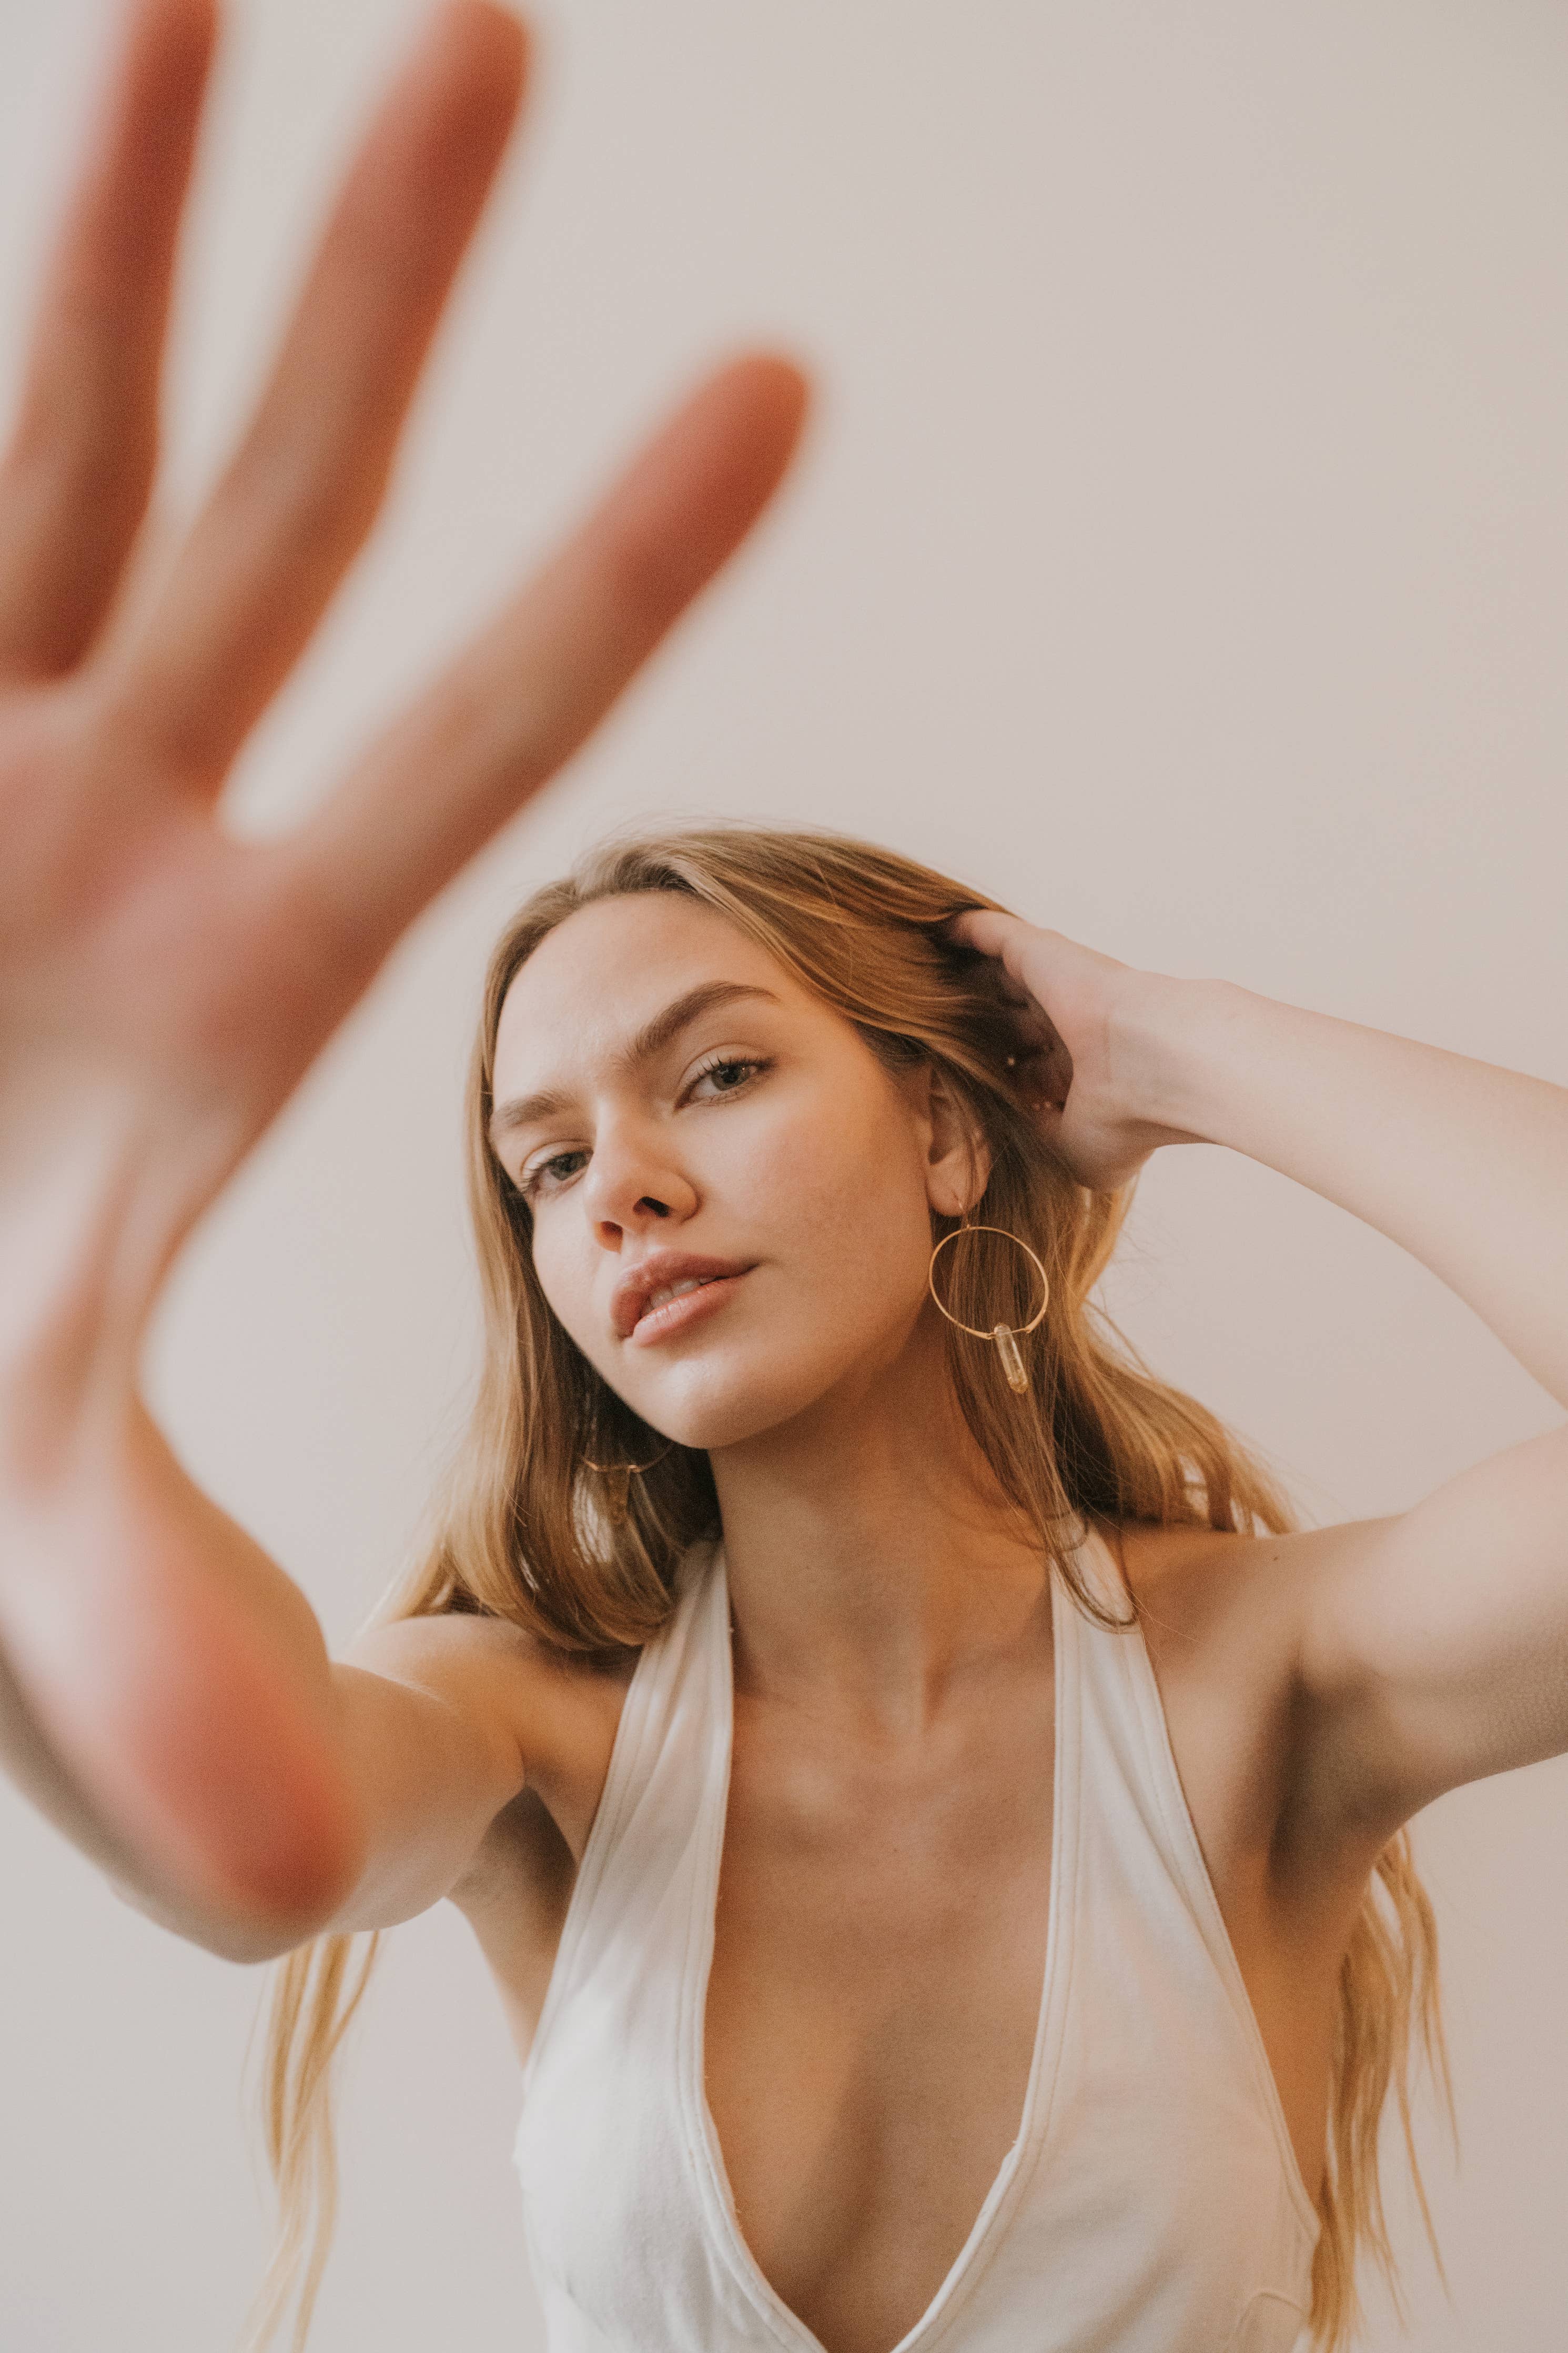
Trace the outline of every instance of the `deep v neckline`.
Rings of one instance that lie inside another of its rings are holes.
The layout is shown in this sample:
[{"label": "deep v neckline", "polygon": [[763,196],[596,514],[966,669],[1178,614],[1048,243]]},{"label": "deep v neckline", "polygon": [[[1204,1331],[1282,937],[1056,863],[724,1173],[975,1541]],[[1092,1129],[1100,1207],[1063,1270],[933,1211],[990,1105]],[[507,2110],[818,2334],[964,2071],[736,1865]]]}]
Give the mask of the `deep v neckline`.
[{"label": "deep v neckline", "polygon": [[[1059,2061],[1076,1873],[1079,1763],[1079,1723],[1074,1610],[1061,1599],[1059,1573],[1050,1567],[1054,1699],[1052,1832],[1046,1946],[1030,2062],[1019,2126],[954,2261],[916,2323],[885,2353],[926,2353],[983,2272],[1044,2143]],[[737,2285],[787,2353],[827,2353],[821,2341],[773,2288],[744,2238],[705,2084],[705,2023],[733,1749],[733,1667],[726,1567],[721,1544],[717,1549],[702,1606],[714,1613],[707,1630],[718,1656],[711,1692],[721,1757],[709,1790],[703,1862],[694,1886],[683,2043],[682,2085],[689,2137],[711,2231]]]}]

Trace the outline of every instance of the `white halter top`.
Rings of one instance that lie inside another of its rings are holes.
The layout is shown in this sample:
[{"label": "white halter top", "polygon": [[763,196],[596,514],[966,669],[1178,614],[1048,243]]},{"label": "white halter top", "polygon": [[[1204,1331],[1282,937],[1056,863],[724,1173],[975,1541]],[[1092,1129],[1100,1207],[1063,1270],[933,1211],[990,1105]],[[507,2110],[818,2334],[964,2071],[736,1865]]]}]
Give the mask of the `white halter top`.
[{"label": "white halter top", "polygon": [[[893,2353],[1303,2353],[1319,2220],[1300,2174],[1264,2046],[1183,1795],[1142,1628],[1120,1634],[1091,1623],[1052,1573],[1056,1704],[1053,1858],[1043,1991],[1020,2128],[948,2276]],[[637,1660],[527,2066],[516,2148],[531,2266],[546,2313],[548,2353],[824,2353],[819,2342],[771,2288],[743,2242],[704,2092],[703,2026],[727,1800],[732,1724],[732,1658],[722,1547],[703,1543],[683,1561],[673,1614]],[[1097,1535],[1077,1556],[1110,1611],[1122,1614],[1125,1590]]]}]

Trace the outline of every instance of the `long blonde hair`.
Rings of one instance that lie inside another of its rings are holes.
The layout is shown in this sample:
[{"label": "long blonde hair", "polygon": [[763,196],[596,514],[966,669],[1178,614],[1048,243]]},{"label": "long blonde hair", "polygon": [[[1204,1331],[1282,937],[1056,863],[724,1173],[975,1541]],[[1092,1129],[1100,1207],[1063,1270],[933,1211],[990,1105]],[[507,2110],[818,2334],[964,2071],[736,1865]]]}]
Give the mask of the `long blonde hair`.
[{"label": "long blonde hair", "polygon": [[[689,1544],[718,1528],[716,1494],[706,1452],[677,1445],[635,1482],[625,1519],[604,1513],[585,1461],[644,1460],[658,1439],[599,1377],[548,1308],[532,1266],[530,1213],[488,1144],[496,1032],[507,987],[539,942],[573,911],[605,896],[653,891],[683,892],[721,913],[843,1015],[890,1067],[931,1062],[991,1145],[985,1218],[1026,1238],[1048,1271],[1050,1312],[1023,1345],[1034,1409],[1021,1412],[994,1356],[945,1326],[952,1390],[1008,1504],[1026,1514],[1079,1609],[1112,1625],[1072,1557],[1086,1522],[1205,1525],[1218,1531],[1287,1533],[1297,1521],[1276,1479],[1201,1403],[1156,1379],[1090,1297],[1121,1231],[1136,1187],[1105,1194],[1082,1187],[1042,1140],[1006,1065],[1007,1020],[986,961],[945,942],[940,926],[958,911],[999,903],[897,853],[827,832],[723,825],[606,843],[528,901],[498,944],[489,967],[467,1098],[468,1181],[485,1307],[485,1346],[477,1398],[432,1549],[379,1606],[376,1621],[462,1610],[509,1620],[559,1650],[623,1659],[656,1634],[670,1610],[675,1569]],[[1412,2137],[1407,2087],[1415,2025],[1455,2116],[1438,1994],[1436,1921],[1402,1829],[1379,1855],[1340,1973],[1327,2155],[1310,2312],[1314,2345],[1341,2353],[1359,2318],[1355,2257],[1367,2244],[1400,2301],[1378,2178],[1378,2121],[1394,2084],[1426,2228],[1442,2272]],[[262,2353],[298,2290],[291,2353],[302,2353],[333,2229],[337,2189],[331,2102],[333,2058],[365,1988],[378,1937],[351,1973],[352,1936],[319,1937],[275,1965],[263,2081],[264,2137],[281,2206],[278,2247],[255,2306],[243,2353]],[[1023,1325],[1034,1311],[1022,1252],[954,1266],[949,1303],[964,1324]],[[932,1216],[933,1244],[956,1221]]]}]

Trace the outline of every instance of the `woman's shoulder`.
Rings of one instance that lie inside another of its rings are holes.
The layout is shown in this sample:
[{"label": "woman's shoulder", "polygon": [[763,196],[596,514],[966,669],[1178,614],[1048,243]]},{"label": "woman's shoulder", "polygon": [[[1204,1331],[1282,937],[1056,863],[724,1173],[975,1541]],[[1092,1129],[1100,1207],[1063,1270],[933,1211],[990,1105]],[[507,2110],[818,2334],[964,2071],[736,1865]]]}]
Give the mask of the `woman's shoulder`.
[{"label": "woman's shoulder", "polygon": [[1205,1523],[1158,1523],[1105,1520],[1094,1525],[1121,1566],[1129,1587],[1139,1602],[1205,1616],[1247,1590],[1278,1591],[1289,1581],[1288,1562],[1300,1536],[1272,1533],[1252,1534],[1233,1529],[1217,1530]]},{"label": "woman's shoulder", "polygon": [[502,1616],[468,1610],[446,1610],[389,1620],[367,1628],[342,1654],[345,1662],[418,1686],[438,1697],[497,1742],[513,1746],[524,1767],[527,1787],[543,1804],[574,1852],[580,1849],[604,1782],[622,1709],[640,1652],[633,1646],[595,1651],[571,1651]]},{"label": "woman's shoulder", "polygon": [[1209,1687],[1215,1698],[1272,1713],[1287,1705],[1300,1632],[1300,1600],[1311,1538],[1300,1535],[1216,1530],[1205,1524],[1105,1523],[1100,1530],[1138,1606],[1143,1634],[1163,1689],[1184,1683]]}]

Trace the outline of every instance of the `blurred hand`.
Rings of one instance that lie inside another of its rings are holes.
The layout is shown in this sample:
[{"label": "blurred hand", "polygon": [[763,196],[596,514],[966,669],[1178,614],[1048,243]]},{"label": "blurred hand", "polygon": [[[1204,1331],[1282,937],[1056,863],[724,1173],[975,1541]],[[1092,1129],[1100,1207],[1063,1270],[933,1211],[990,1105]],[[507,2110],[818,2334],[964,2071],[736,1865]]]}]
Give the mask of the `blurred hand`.
[{"label": "blurred hand", "polygon": [[1159,1095],[1160,1018],[1179,1005],[1186,984],[1147,973],[1009,914],[988,910],[965,913],[946,926],[950,938],[996,961],[999,989],[1016,1013],[1016,1078],[1034,1101],[1038,1125],[1076,1180],[1093,1190],[1110,1190],[1129,1183],[1157,1147],[1203,1139],[1152,1114]]},{"label": "blurred hand", "polygon": [[741,542],[779,481],[799,434],[806,386],[791,364],[763,353],[740,356],[701,383],[630,462],[583,522],[437,681],[358,759],[314,816],[287,838],[246,845],[217,828],[213,807],[247,733],[298,659],[377,513],[413,386],[517,114],[528,57],[523,27],[490,0],[449,0],[391,89],[344,179],[272,371],[229,465],[168,563],[132,567],[155,474],[160,367],[176,240],[215,31],[214,0],[140,0],[47,280],[0,491],[0,1360],[12,1367],[50,1318],[62,1348],[117,1296],[135,1320],[179,1237],[274,1113],[418,909],[568,760],[687,605]]}]

